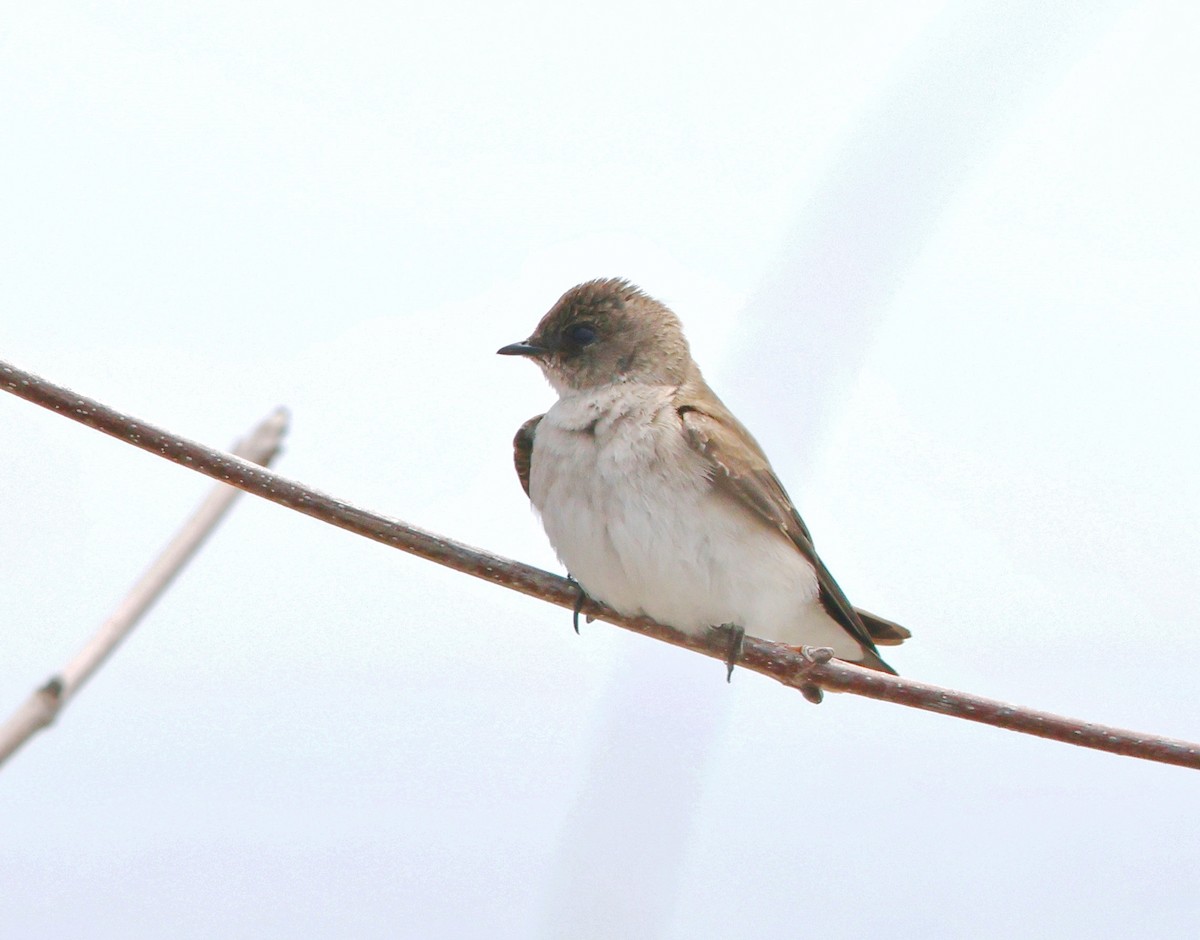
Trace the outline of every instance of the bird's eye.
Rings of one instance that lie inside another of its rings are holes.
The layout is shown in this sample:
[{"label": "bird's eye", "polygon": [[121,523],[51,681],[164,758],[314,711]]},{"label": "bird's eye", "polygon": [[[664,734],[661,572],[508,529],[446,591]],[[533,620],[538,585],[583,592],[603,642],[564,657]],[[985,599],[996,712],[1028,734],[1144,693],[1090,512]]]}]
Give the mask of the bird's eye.
[{"label": "bird's eye", "polygon": [[568,327],[565,332],[565,338],[573,345],[580,347],[586,346],[594,342],[597,337],[596,329],[590,324],[581,323]]}]

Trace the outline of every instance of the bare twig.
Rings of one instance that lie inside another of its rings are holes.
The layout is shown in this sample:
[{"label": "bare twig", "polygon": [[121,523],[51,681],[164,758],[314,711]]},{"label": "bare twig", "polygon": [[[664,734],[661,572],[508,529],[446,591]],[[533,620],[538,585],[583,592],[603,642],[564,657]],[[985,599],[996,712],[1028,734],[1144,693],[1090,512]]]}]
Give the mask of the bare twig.
[{"label": "bare twig", "polygon": [[[53,723],[67,703],[132,630],[140,618],[163,592],[216,526],[240,494],[238,489],[222,484],[215,488],[80,652],[55,676],[29,697],[0,729],[0,765],[37,731]],[[288,420],[287,412],[279,408],[264,420],[243,440],[234,445],[233,453],[256,463],[269,464],[279,451]]]},{"label": "bare twig", "polygon": [[[566,579],[353,506],[242,460],[171,434],[0,361],[0,387],[96,429],[239,488],[337,526],[437,563],[573,610],[579,597],[575,586]],[[1200,745],[1075,720],[864,669],[805,651],[747,637],[740,664],[810,694],[814,687],[847,692],[945,714],[1081,746],[1144,759],[1200,769]],[[719,659],[725,656],[724,644],[713,645],[647,619],[625,617],[589,599],[582,607],[584,613],[645,635]]]}]

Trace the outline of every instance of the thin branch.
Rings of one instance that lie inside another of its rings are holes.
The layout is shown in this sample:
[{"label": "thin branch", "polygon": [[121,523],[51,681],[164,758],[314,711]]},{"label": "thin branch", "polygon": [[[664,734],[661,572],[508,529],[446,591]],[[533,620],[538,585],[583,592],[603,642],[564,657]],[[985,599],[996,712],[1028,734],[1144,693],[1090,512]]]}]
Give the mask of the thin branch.
[{"label": "thin branch", "polygon": [[[221,520],[241,493],[234,487],[221,484],[215,488],[79,653],[55,676],[29,697],[0,729],[0,766],[35,733],[53,723],[66,705],[132,630],[143,615],[165,590]],[[289,421],[286,411],[278,409],[264,420],[243,440],[234,444],[233,453],[255,463],[269,464],[278,453]]]},{"label": "thin branch", "polygon": [[[4,363],[0,362],[0,388],[108,434],[249,492],[337,526],[451,568],[572,610],[578,593],[569,580],[350,505],[242,460],[174,435]],[[747,637],[740,665],[803,691],[818,687],[866,696],[1077,745],[1158,762],[1200,769],[1200,745],[1088,723],[864,669],[835,660],[824,661],[813,653]],[[725,656],[723,645],[715,646],[644,618],[626,618],[600,604],[588,600],[581,610],[593,617],[720,660]]]}]

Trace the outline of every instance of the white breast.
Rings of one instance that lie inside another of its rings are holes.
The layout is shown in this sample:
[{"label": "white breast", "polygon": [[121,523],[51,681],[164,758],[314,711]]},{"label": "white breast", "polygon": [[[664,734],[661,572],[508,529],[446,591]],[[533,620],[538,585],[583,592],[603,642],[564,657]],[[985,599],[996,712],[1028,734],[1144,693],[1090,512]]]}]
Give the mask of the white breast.
[{"label": "white breast", "polygon": [[696,635],[717,624],[737,623],[752,635],[787,643],[832,646],[839,656],[857,660],[862,654],[858,644],[826,615],[818,603],[814,571],[789,540],[713,489],[705,460],[689,446],[672,402],[673,388],[622,384],[560,399],[537,426],[530,477],[530,496],[559,559],[590,595],[628,615],[643,614]]}]

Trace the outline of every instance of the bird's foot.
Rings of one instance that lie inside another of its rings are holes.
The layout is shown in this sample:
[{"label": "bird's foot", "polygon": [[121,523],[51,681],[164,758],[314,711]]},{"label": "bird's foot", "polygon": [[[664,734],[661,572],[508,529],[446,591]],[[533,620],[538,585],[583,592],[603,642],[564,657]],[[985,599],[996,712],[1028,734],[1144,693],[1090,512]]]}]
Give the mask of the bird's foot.
[{"label": "bird's foot", "polygon": [[[572,575],[568,573],[567,580],[576,587],[577,595],[573,609],[573,626],[575,632],[578,636],[580,632],[579,619],[583,607],[589,598],[586,592],[582,586]],[[591,623],[594,618],[589,613],[586,617],[586,622]]]},{"label": "bird's foot", "polygon": [[[803,659],[807,661],[808,666],[826,664],[834,657],[834,650],[827,647],[818,647],[800,646],[795,648]],[[798,682],[794,683],[806,700],[814,704],[820,704],[823,700],[823,691],[820,686],[814,683]],[[809,668],[805,667],[801,675]]]},{"label": "bird's foot", "polygon": [[727,682],[731,682],[734,667],[742,652],[745,636],[745,628],[733,623],[725,623],[711,628],[715,631],[727,634],[725,651],[726,656],[724,661],[727,667]]},{"label": "bird's foot", "polygon": [[800,654],[809,664],[816,665],[821,665],[830,662],[834,657],[835,653],[833,649],[828,647],[812,647],[804,645],[796,648]]}]

